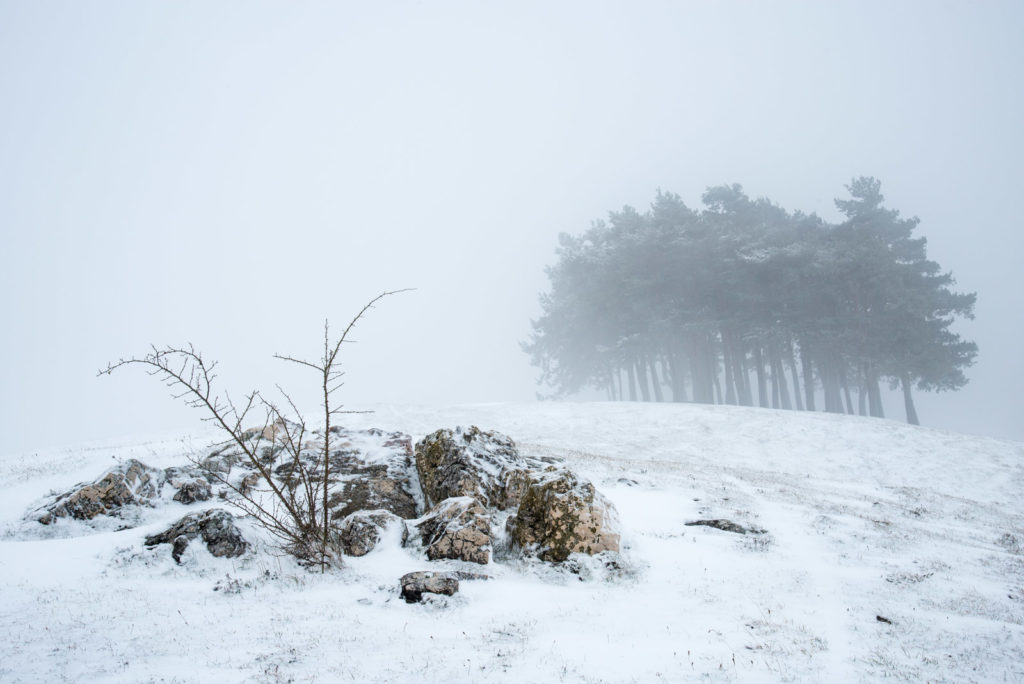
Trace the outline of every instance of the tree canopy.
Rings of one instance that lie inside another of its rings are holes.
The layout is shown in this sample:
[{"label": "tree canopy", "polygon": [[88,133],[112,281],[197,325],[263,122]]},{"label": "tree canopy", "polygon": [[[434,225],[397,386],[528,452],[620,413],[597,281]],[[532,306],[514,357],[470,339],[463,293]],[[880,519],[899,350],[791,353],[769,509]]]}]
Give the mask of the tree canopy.
[{"label": "tree canopy", "polygon": [[556,263],[547,270],[551,288],[541,296],[542,311],[524,348],[541,371],[541,381],[555,397],[573,394],[588,388],[603,389],[612,400],[686,401],[811,410],[883,416],[880,382],[902,387],[908,423],[918,423],[911,390],[956,390],[968,382],[963,370],[973,363],[978,348],[951,329],[956,318],[973,318],[975,294],[956,293],[952,275],[926,256],[926,238],[913,236],[919,221],[884,206],[879,180],[860,176],[846,186],[850,197],[835,200],[845,220],[833,226],[813,214],[789,212],[765,198],[750,199],[739,184],[711,187],[703,195],[701,212],[687,207],[678,195],[659,191],[646,213],[626,206],[580,235],[560,234]]}]

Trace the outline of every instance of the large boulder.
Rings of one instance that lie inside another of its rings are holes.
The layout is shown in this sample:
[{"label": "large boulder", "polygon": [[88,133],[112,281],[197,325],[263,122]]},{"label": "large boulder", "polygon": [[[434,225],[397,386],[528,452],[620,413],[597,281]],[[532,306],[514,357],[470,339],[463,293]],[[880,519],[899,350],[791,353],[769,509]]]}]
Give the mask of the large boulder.
[{"label": "large boulder", "polygon": [[146,537],[145,544],[150,547],[166,543],[172,544],[172,557],[180,564],[182,555],[190,542],[200,536],[211,554],[218,557],[236,557],[245,553],[248,545],[234,521],[234,517],[226,510],[216,508],[187,515],[176,522],[164,532]]},{"label": "large boulder", "polygon": [[491,543],[491,531],[488,511],[475,499],[467,496],[446,499],[434,507],[421,519],[412,526],[426,550],[427,557],[432,560],[447,559],[461,560],[485,565],[490,561]]},{"label": "large boulder", "polygon": [[517,506],[530,470],[542,466],[542,462],[522,457],[512,439],[498,432],[482,430],[474,425],[468,428],[442,429],[428,435],[415,446],[416,468],[427,505],[433,505],[452,497],[473,497],[484,506],[503,510]]},{"label": "large boulder", "polygon": [[350,514],[334,527],[338,547],[347,555],[356,557],[365,555],[374,549],[380,541],[384,533],[390,526],[401,523],[401,518],[388,510],[376,510],[372,511],[358,511]]},{"label": "large boulder", "polygon": [[507,530],[513,545],[546,561],[563,562],[573,553],[597,554],[603,551],[619,551],[619,540],[617,512],[611,502],[598,492],[590,482],[579,478],[567,469],[553,467],[534,475],[523,496],[516,514],[508,519]]},{"label": "large boulder", "polygon": [[36,519],[42,524],[50,524],[57,518],[68,517],[80,520],[90,520],[101,514],[110,515],[118,513],[125,506],[147,503],[159,494],[164,478],[163,471],[147,466],[134,458],[114,467],[92,483],[82,483],[57,497],[35,514]]},{"label": "large boulder", "polygon": [[451,596],[459,590],[459,582],[457,578],[449,573],[425,571],[419,571],[406,574],[400,579],[401,597],[408,603],[422,602],[424,593],[431,593]]}]

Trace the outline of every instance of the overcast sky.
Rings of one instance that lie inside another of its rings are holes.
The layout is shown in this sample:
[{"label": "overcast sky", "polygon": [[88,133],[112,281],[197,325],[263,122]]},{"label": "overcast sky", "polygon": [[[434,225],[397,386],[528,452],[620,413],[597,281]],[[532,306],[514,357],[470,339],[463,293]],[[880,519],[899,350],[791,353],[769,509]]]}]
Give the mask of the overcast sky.
[{"label": "overcast sky", "polygon": [[[658,187],[679,193],[694,208],[705,186],[737,182],[751,195],[838,221],[833,202],[854,175],[877,176],[889,206],[920,217],[930,256],[956,275],[960,291],[978,291],[977,319],[957,328],[981,347],[964,391],[918,398],[923,425],[1024,440],[1020,393],[1024,380],[1020,202],[1024,188],[1024,4],[1017,2],[377,2],[0,2],[0,378],[4,453],[74,445],[93,439],[190,427],[200,419],[138,368],[97,379],[95,371],[118,356],[144,353],[149,344],[191,343],[221,362],[223,388],[235,391],[286,384],[302,405],[316,406],[315,378],[272,359],[273,352],[316,357],[325,316],[340,329],[365,301],[385,289],[418,288],[385,301],[364,321],[346,355],[346,403],[533,400],[537,374],[518,344],[528,337],[559,232],[578,232],[625,203],[646,209]],[[902,405],[888,398],[887,415],[902,420]]]}]

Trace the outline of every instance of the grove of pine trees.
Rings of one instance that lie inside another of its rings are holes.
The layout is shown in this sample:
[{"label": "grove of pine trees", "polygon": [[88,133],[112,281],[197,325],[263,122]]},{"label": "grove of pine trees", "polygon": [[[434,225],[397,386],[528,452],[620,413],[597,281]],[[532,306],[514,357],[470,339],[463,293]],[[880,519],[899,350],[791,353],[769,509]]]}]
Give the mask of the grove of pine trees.
[{"label": "grove of pine trees", "polygon": [[884,207],[879,181],[861,176],[848,185],[849,198],[835,201],[845,220],[834,226],[812,214],[790,213],[766,199],[750,200],[739,185],[711,187],[702,196],[704,211],[690,210],[677,195],[660,191],[645,214],[627,206],[578,236],[561,235],[556,264],[548,269],[551,290],[541,296],[542,313],[525,348],[542,372],[541,380],[559,397],[591,388],[605,391],[608,399],[713,403],[883,416],[880,383],[902,388],[907,421],[918,424],[911,390],[956,390],[967,382],[963,370],[973,362],[978,348],[949,329],[957,317],[973,318],[975,295],[953,292],[954,277],[926,257],[926,239],[912,236],[919,220]]}]

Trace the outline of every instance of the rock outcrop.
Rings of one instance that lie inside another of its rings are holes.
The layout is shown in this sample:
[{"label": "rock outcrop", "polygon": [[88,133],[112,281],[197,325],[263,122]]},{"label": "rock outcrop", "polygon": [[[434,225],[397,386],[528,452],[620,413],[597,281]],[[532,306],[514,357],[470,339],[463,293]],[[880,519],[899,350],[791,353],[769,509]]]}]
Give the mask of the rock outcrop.
[{"label": "rock outcrop", "polygon": [[[573,553],[594,554],[619,551],[617,517],[613,506],[590,484],[551,459],[523,457],[510,437],[475,427],[436,430],[414,446],[407,434],[377,430],[350,430],[336,426],[330,429],[330,466],[326,481],[332,546],[350,557],[364,556],[378,546],[387,530],[401,527],[403,545],[421,547],[427,559],[488,565],[496,552],[516,551],[561,564]],[[271,486],[297,493],[298,500],[318,487],[316,482],[307,488],[299,473],[305,468],[314,479],[321,477],[324,433],[308,432],[297,457],[286,448],[284,423],[242,432],[242,438],[258,454],[254,463],[236,442],[224,443],[195,464],[158,470],[133,459],[112,469],[93,483],[84,484],[55,498],[32,517],[47,525],[60,516],[89,520],[99,515],[118,515],[125,506],[144,504],[166,496],[188,505],[218,497],[228,502],[245,495],[251,506],[277,505]],[[238,556],[248,548],[230,513],[217,508],[185,516],[164,532],[146,538],[146,545],[172,544],[172,556],[179,562],[191,541],[200,536],[214,556]],[[315,495],[321,504],[322,488]]]},{"label": "rock outcrop", "polygon": [[158,495],[163,481],[163,472],[149,467],[137,460],[132,459],[113,468],[92,483],[83,483],[62,494],[36,514],[36,519],[42,524],[50,524],[57,518],[68,517],[80,520],[90,520],[101,514],[112,515],[120,512],[123,507],[147,502]]},{"label": "rock outcrop", "polygon": [[234,517],[227,511],[215,508],[187,515],[176,522],[164,532],[146,537],[145,545],[151,547],[167,543],[172,544],[172,557],[180,564],[182,555],[191,541],[197,537],[201,537],[211,554],[218,557],[236,557],[242,555],[249,546],[234,522]]},{"label": "rock outcrop", "polygon": [[535,554],[544,561],[564,562],[573,553],[595,554],[605,551],[618,551],[620,538],[616,511],[611,503],[589,483],[567,469],[552,467],[543,472],[534,475],[523,496],[516,514],[508,519],[507,530],[514,546],[526,552]]}]

